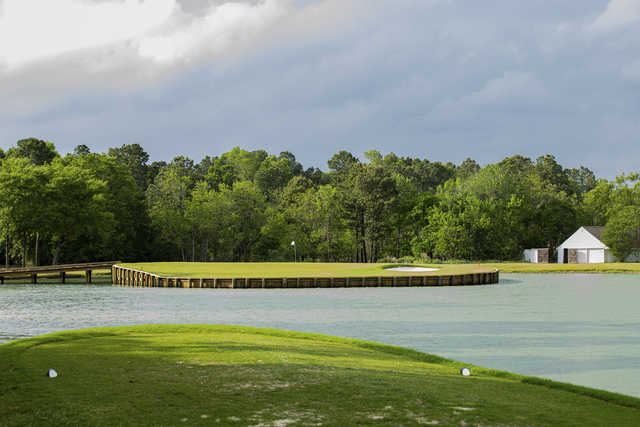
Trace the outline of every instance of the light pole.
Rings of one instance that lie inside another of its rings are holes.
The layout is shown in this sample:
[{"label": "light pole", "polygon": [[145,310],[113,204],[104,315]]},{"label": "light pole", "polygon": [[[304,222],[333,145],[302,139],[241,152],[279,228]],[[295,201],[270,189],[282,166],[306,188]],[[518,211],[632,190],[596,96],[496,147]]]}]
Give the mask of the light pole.
[{"label": "light pole", "polygon": [[293,241],[292,240],[291,245],[294,249],[294,263],[297,262],[297,254],[296,250],[295,241]]}]

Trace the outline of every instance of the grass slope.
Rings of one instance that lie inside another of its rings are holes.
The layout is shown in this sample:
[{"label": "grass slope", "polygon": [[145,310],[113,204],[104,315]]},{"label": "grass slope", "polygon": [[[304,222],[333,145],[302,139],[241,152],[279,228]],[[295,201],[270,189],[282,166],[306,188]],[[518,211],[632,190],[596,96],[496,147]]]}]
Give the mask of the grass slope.
[{"label": "grass slope", "polygon": [[[458,375],[459,363],[411,350],[368,342],[311,334],[240,327],[201,325],[155,325],[94,329],[59,333],[7,343],[0,346],[0,425],[255,425],[266,426],[303,425],[412,425],[419,424],[460,425],[464,423],[476,425],[640,425],[640,400],[631,397],[480,368],[472,367],[473,376],[465,378]],[[55,368],[61,375],[53,380],[44,376],[48,368]]]},{"label": "grass slope", "polygon": [[470,264],[428,265],[413,265],[440,269],[435,272],[404,273],[384,270],[385,268],[401,264],[369,264],[347,263],[246,263],[238,262],[214,263],[142,262],[121,264],[125,267],[142,270],[165,277],[204,278],[210,277],[225,278],[263,278],[298,277],[350,277],[383,276],[416,275],[421,276],[433,274],[450,274],[484,272],[493,271],[492,267],[486,265]]}]

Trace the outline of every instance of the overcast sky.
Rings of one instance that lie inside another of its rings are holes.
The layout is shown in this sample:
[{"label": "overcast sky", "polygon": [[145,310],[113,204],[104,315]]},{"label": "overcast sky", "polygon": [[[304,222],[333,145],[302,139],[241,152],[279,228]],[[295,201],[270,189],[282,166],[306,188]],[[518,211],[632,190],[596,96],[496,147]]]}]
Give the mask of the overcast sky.
[{"label": "overcast sky", "polygon": [[99,152],[127,143],[139,142],[155,160],[169,160],[179,154],[198,160],[205,155],[218,155],[236,146],[278,153],[288,149],[305,165],[326,168],[326,159],[343,148],[359,156],[370,149],[433,160],[461,162],[469,155],[483,165],[517,153],[535,158],[550,152],[566,167],[585,165],[606,178],[640,169],[640,0],[503,0],[256,0],[231,2],[219,0],[0,0],[0,147],[6,149],[22,138],[31,136],[53,141],[62,154],[82,143]]}]

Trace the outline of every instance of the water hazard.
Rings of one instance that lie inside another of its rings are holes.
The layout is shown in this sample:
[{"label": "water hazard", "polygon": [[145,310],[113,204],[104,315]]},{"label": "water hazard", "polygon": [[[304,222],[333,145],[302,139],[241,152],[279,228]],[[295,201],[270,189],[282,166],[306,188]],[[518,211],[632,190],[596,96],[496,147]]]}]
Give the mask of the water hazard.
[{"label": "water hazard", "polygon": [[640,310],[636,307],[640,297],[640,275],[508,275],[504,274],[500,285],[434,288],[390,288],[233,290],[215,289],[146,289],[83,285],[0,285],[0,342],[59,330],[103,326],[154,323],[220,323],[281,328],[365,339],[408,347],[483,366],[543,377],[640,396]]}]

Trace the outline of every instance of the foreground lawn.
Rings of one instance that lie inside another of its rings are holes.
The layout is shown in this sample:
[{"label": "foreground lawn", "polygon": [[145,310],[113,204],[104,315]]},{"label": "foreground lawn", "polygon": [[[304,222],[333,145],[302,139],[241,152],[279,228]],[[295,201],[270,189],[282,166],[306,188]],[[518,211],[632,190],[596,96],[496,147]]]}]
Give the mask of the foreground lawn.
[{"label": "foreground lawn", "polygon": [[411,266],[434,268],[439,270],[434,272],[427,272],[405,273],[384,270],[397,264],[369,264],[347,263],[244,263],[240,262],[218,263],[183,263],[157,262],[155,263],[135,263],[121,264],[125,267],[142,270],[166,277],[201,278],[258,278],[305,277],[355,277],[412,275],[421,276],[435,274],[453,274],[483,272],[493,271],[492,267],[485,264],[418,265],[413,263]]},{"label": "foreground lawn", "polygon": [[[201,325],[156,325],[94,329],[59,333],[0,345],[0,425],[249,425],[272,426],[299,425],[489,425],[640,425],[640,399],[473,367],[471,377],[461,377],[458,372],[461,364],[419,352],[367,342],[310,334],[240,327]],[[55,368],[61,375],[53,379],[45,377],[48,368]]]},{"label": "foreground lawn", "polygon": [[486,263],[480,264],[486,267],[498,269],[500,272],[509,273],[640,273],[640,263],[613,263],[591,264],[555,264],[510,263]]}]

